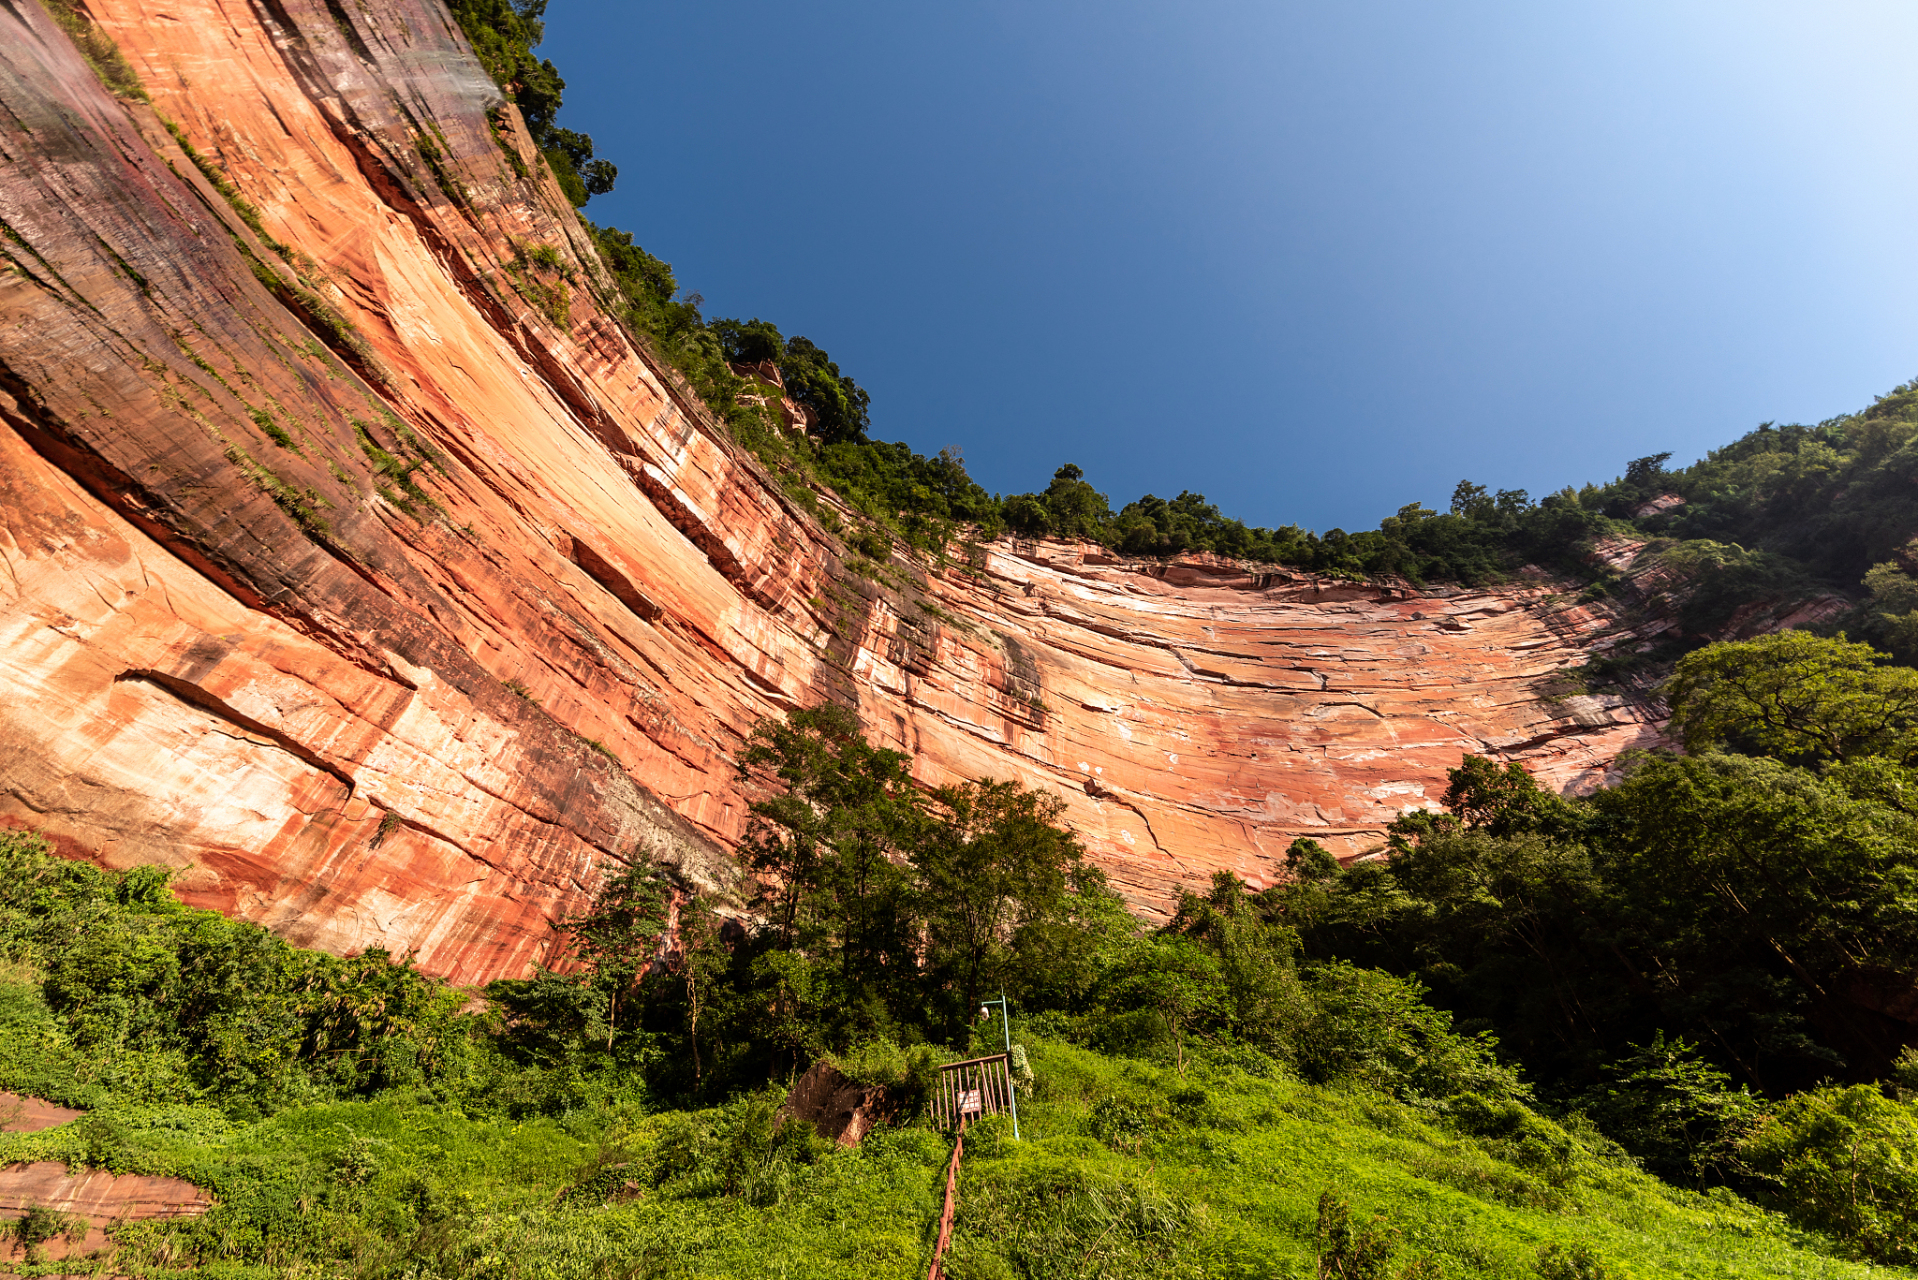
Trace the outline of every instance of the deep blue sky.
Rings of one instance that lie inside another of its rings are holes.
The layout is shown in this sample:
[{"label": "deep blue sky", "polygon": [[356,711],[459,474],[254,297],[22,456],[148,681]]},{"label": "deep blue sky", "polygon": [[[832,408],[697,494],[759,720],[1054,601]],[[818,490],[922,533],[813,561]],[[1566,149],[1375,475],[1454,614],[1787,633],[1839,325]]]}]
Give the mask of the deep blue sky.
[{"label": "deep blue sky", "polygon": [[1361,0],[821,0],[814,3],[552,0],[544,47],[568,81],[563,123],[591,133],[621,178],[587,213],[632,232],[718,315],[761,317],[818,342],[873,395],[874,435],[930,452],[956,444],[981,484],[1003,493],[1043,487],[1060,462],[1076,461],[1115,502],[1193,488],[1249,523],[1364,528],[1415,498],[1443,510],[1458,479],[1542,493],[1618,474],[1631,457],[1670,449],[1683,463],[1766,420],[1811,421],[1855,409],[1918,372],[1917,5],[1842,1],[1584,0],[1422,3]]}]

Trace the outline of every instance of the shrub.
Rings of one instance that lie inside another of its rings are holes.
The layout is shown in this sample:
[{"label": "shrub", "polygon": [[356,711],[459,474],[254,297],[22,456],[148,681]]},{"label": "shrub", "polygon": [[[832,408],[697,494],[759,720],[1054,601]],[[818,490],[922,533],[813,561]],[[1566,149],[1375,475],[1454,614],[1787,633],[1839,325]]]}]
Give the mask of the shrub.
[{"label": "shrub", "polygon": [[1320,1196],[1315,1233],[1318,1280],[1385,1280],[1396,1243],[1396,1233],[1380,1215],[1363,1224],[1354,1223],[1348,1202],[1328,1189]]},{"label": "shrub", "polygon": [[1684,1183],[1723,1182],[1735,1178],[1743,1170],[1737,1148],[1764,1119],[1764,1104],[1745,1088],[1731,1089],[1731,1077],[1705,1061],[1697,1047],[1677,1038],[1668,1042],[1661,1031],[1650,1046],[1636,1046],[1609,1069],[1609,1082],[1587,1091],[1578,1101],[1590,1118],[1661,1177]]},{"label": "shrub", "polygon": [[64,1236],[71,1241],[77,1242],[85,1236],[88,1221],[80,1215],[65,1213],[40,1204],[34,1204],[27,1207],[22,1217],[12,1223],[12,1234],[23,1247],[30,1250],[58,1237]]},{"label": "shrub", "polygon": [[1311,1077],[1322,1080],[1349,1079],[1403,1097],[1444,1098],[1463,1093],[1477,1093],[1496,1098],[1523,1098],[1529,1093],[1514,1070],[1498,1061],[1495,1039],[1486,1033],[1467,1038],[1452,1031],[1452,1015],[1425,1003],[1422,983],[1337,960],[1309,971],[1306,983],[1317,1008],[1300,1041],[1299,1065]]},{"label": "shrub", "polygon": [[1802,1222],[1852,1243],[1861,1254],[1883,1264],[1905,1266],[1918,1262],[1918,1151],[1918,1104],[1890,1100],[1876,1087],[1861,1085],[1818,1089],[1792,1096],[1740,1148],[1750,1167],[1765,1179],[1773,1196]]},{"label": "shrub", "polygon": [[1540,1280],[1618,1280],[1620,1273],[1608,1265],[1588,1248],[1577,1246],[1569,1250],[1555,1243],[1541,1249],[1535,1263],[1535,1271]]}]

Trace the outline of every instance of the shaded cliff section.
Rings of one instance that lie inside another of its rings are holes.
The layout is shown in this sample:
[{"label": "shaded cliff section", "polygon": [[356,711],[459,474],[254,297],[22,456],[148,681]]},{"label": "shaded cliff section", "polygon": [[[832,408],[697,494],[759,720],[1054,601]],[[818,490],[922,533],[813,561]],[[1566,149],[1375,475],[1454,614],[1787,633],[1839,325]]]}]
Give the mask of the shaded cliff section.
[{"label": "shaded cliff section", "polygon": [[[76,857],[177,866],[186,896],[337,952],[384,945],[460,981],[480,981],[552,957],[553,927],[618,863],[646,849],[723,895],[747,803],[730,761],[758,718],[829,699],[855,706],[874,740],[911,752],[925,784],[990,775],[1056,791],[1090,852],[1144,910],[1221,868],[1266,883],[1297,834],[1357,853],[1403,808],[1432,803],[1463,750],[1525,760],[1560,786],[1593,782],[1622,748],[1656,742],[1655,706],[1622,695],[1566,701],[1547,686],[1597,651],[1641,643],[1633,627],[1601,604],[1569,604],[1542,585],[1415,596],[1206,561],[1127,565],[1096,546],[1004,542],[944,561],[866,560],[820,528],[605,311],[609,282],[522,126],[439,4],[95,0],[89,11],[138,71],[152,103],[112,97],[34,0],[0,0],[0,619],[0,819],[44,828]],[[673,198],[658,176],[629,164],[621,181]]]}]

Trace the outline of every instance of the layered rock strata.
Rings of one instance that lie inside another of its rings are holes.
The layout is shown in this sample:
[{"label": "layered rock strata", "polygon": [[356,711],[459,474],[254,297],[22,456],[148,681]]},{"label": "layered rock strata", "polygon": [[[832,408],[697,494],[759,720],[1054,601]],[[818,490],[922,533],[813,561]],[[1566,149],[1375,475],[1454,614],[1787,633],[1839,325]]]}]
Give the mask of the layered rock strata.
[{"label": "layered rock strata", "polygon": [[[91,11],[140,73],[152,105],[112,98],[36,4],[0,7],[0,253],[0,734],[0,816],[113,866],[167,862],[186,896],[338,952],[383,945],[463,982],[523,971],[608,866],[645,848],[723,891],[746,805],[730,760],[755,721],[827,699],[854,705],[874,739],[913,753],[919,779],[1013,778],[1060,793],[1089,851],[1143,909],[1222,868],[1263,884],[1301,833],[1358,853],[1398,811],[1432,802],[1464,750],[1524,760],[1558,786],[1591,784],[1621,749],[1656,738],[1645,708],[1552,682],[1599,648],[1638,640],[1599,605],[1572,605],[1541,584],[1424,597],[1209,562],[1125,565],[1094,546],[996,543],[941,561],[867,561],[826,530],[852,513],[768,476],[608,314],[609,283],[520,123],[436,0],[92,1]],[[210,178],[258,209],[253,224]]]}]

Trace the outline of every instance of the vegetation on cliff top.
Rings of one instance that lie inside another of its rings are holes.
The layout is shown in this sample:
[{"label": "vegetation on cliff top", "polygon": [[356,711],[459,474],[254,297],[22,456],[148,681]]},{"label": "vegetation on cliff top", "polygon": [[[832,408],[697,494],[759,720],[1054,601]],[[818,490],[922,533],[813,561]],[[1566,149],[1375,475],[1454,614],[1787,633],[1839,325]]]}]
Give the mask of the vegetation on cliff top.
[{"label": "vegetation on cliff top", "polygon": [[556,119],[563,102],[565,82],[550,59],[538,59],[532,51],[543,41],[546,0],[449,0],[449,9],[461,25],[481,63],[518,106],[534,142],[548,162],[562,190],[577,208],[585,206],[592,196],[613,191],[617,175],[615,164],[597,157],[591,136],[561,127]]},{"label": "vegetation on cliff top", "polygon": [[[1867,409],[1810,427],[1765,425],[1686,469],[1666,470],[1667,454],[1635,459],[1610,483],[1564,488],[1540,499],[1460,481],[1444,513],[1409,502],[1368,531],[1249,527],[1189,490],[1168,499],[1149,493],[1116,509],[1075,464],[1062,465],[1043,491],[997,496],[972,481],[956,448],[928,457],[903,444],[870,440],[870,397],[814,341],[784,336],[772,322],[705,318],[699,295],[682,293],[670,265],[636,245],[630,232],[588,225],[620,292],[615,308],[743,443],[784,480],[788,493],[836,524],[811,495],[814,484],[832,489],[871,526],[924,551],[942,552],[956,535],[1087,538],[1137,558],[1203,552],[1360,581],[1396,577],[1416,582],[1492,583],[1533,564],[1609,587],[1590,551],[1606,535],[1655,541],[1652,554],[1687,584],[1684,631],[1695,639],[1746,605],[1831,592],[1866,600],[1850,624],[1906,660],[1918,659],[1918,519],[1910,483],[1918,457],[1918,383],[1898,388]],[[546,0],[456,0],[452,6],[483,62],[517,102],[562,186],[577,205],[612,185],[614,168],[593,156],[592,139],[557,125],[564,83],[551,62],[535,59]],[[811,434],[786,431],[776,406],[782,391],[753,370],[776,366],[786,395],[813,415]]]},{"label": "vegetation on cliff top", "polygon": [[[1128,916],[1041,794],[984,780],[927,794],[911,786],[905,757],[866,744],[846,712],[822,708],[759,727],[738,763],[754,792],[743,914],[732,920],[644,859],[609,877],[590,908],[566,923],[567,966],[459,992],[380,952],[330,958],[174,900],[159,869],[114,874],[51,857],[36,836],[0,835],[0,1086],[90,1108],[81,1121],[0,1141],[0,1156],[189,1177],[219,1199],[205,1219],[122,1225],[102,1266],[121,1274],[570,1275],[906,1275],[926,1268],[947,1148],[920,1111],[935,1066],[995,1046],[1000,1024],[975,1020],[981,996],[1006,990],[1035,1076],[1021,1099],[1023,1141],[992,1120],[968,1140],[953,1276],[1854,1276],[1851,1259],[1918,1264],[1918,1060],[1892,998],[1918,978],[1918,879],[1910,827],[1918,728],[1910,675],[1849,644],[1795,634],[1693,654],[1673,690],[1695,755],[1649,758],[1588,801],[1543,792],[1523,770],[1466,757],[1439,812],[1406,815],[1385,858],[1343,868],[1309,840],[1293,845],[1289,881],[1258,892],[1224,874],[1153,931]],[[891,1091],[901,1110],[853,1152],[778,1114],[785,1082],[820,1060]]]},{"label": "vegetation on cliff top", "polygon": [[[1128,916],[1042,794],[985,779],[927,794],[842,711],[818,708],[758,728],[738,766],[756,788],[738,919],[637,856],[565,930],[564,966],[461,991],[386,953],[329,957],[178,902],[159,869],[114,873],[54,858],[37,836],[0,832],[0,1085],[89,1108],[75,1123],[0,1139],[0,1158],[189,1177],[219,1197],[205,1219],[116,1226],[112,1273],[434,1275],[902,1275],[925,1267],[946,1149],[915,1106],[935,1065],[993,1044],[973,1013],[986,992],[1008,992],[1034,1069],[1020,1142],[996,1119],[974,1131],[950,1270],[955,1277],[1857,1275],[1918,1262],[1918,1062],[1903,1005],[1918,978],[1918,676],[1862,645],[1793,633],[1691,654],[1668,689],[1689,754],[1645,757],[1589,800],[1546,793],[1520,768],[1466,757],[1439,812],[1406,814],[1382,857],[1345,868],[1309,840],[1293,844],[1288,882],[1258,891],[1224,874],[1152,931]],[[1874,595],[1864,626],[1906,657],[1918,639],[1918,555],[1906,550],[1918,391],[1814,428],[1762,429],[1681,473],[1641,458],[1617,482],[1532,500],[1462,482],[1444,515],[1411,505],[1365,534],[1248,529],[1190,493],[1116,510],[1069,464],[1041,494],[986,495],[960,461],[869,440],[869,398],[817,345],[761,321],[711,320],[625,232],[594,228],[634,325],[773,466],[838,488],[859,510],[923,546],[942,546],[956,526],[1092,538],[1137,556],[1199,548],[1335,573],[1490,580],[1527,561],[1571,564],[1603,532],[1659,535],[1672,562],[1705,566],[1724,599],[1862,578]],[[489,68],[514,90],[566,191],[580,204],[614,174],[555,120],[563,82],[533,57],[543,0],[459,7]],[[893,1091],[904,1111],[851,1152],[778,1115],[783,1082],[820,1060]],[[805,439],[778,430],[752,367],[770,362],[820,429]]]}]

